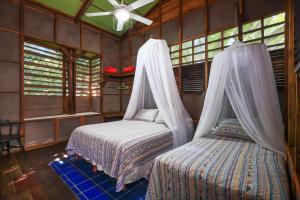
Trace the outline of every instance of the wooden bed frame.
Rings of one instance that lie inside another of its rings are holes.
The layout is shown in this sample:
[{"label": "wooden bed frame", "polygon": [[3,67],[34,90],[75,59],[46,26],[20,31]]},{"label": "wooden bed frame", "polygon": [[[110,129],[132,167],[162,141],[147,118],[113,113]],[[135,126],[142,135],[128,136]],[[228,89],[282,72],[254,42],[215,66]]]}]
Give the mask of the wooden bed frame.
[{"label": "wooden bed frame", "polygon": [[298,176],[297,177],[295,165],[291,155],[290,151],[288,147],[288,145],[286,145],[287,159],[288,170],[290,178],[290,187],[291,199],[300,200],[300,188]]}]

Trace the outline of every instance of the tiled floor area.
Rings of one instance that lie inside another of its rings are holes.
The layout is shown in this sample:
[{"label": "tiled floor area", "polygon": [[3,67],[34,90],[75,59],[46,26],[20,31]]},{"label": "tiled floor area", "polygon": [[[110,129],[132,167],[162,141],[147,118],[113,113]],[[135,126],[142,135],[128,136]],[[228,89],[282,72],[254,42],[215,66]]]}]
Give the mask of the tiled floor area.
[{"label": "tiled floor area", "polygon": [[109,176],[102,172],[97,171],[95,174],[92,170],[92,165],[86,161],[82,159],[76,159],[73,157],[67,157],[69,158],[58,159],[54,160],[49,164],[60,177],[76,195],[79,199],[86,200],[113,200],[117,199],[126,200],[141,200],[145,198],[148,183],[147,180],[143,179],[140,180],[127,186],[127,191],[115,192],[116,180],[109,177]]}]

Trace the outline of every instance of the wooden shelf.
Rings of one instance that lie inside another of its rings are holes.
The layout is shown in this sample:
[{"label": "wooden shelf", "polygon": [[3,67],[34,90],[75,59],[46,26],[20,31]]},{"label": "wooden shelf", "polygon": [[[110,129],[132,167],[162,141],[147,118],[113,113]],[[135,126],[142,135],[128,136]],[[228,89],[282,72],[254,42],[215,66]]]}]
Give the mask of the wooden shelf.
[{"label": "wooden shelf", "polygon": [[95,116],[99,115],[100,117],[100,113],[94,112],[84,112],[84,113],[68,114],[57,115],[47,116],[37,117],[25,118],[24,121],[27,122],[39,121],[55,119],[60,119],[71,118],[85,116]]},{"label": "wooden shelf", "polygon": [[134,76],[134,72],[132,73],[103,73],[104,78],[105,77],[118,78],[128,78],[132,76]]},{"label": "wooden shelf", "polygon": [[125,113],[123,112],[111,112],[109,113],[102,113],[102,116],[105,118],[110,118],[119,117],[123,117]]}]

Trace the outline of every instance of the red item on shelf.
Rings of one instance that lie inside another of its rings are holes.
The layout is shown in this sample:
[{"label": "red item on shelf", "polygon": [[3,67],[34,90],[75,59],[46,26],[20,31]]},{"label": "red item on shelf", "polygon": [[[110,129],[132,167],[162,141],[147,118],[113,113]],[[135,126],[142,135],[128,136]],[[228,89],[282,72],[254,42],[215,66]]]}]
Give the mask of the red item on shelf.
[{"label": "red item on shelf", "polygon": [[117,73],[117,68],[115,68],[111,66],[106,66],[108,67],[104,67],[104,72],[107,73]]},{"label": "red item on shelf", "polygon": [[130,73],[135,71],[136,67],[132,66],[127,66],[129,67],[125,67],[123,70],[124,73]]}]

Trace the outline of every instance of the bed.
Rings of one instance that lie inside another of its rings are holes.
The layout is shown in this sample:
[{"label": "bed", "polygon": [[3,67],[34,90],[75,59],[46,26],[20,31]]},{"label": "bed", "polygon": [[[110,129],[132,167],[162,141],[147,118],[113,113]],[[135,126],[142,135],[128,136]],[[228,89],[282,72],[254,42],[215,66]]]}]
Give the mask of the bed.
[{"label": "bed", "polygon": [[289,199],[289,188],[284,156],[266,149],[257,144],[252,141],[246,139],[225,137],[217,135],[209,135],[211,136],[196,139],[180,147],[170,151],[157,157],[154,164],[147,192],[146,199],[150,200],[155,199],[202,199],[206,200],[213,199],[281,199],[279,200]]},{"label": "bed", "polygon": [[147,177],[151,171],[151,169],[155,157],[173,148],[173,137],[169,128],[164,124],[158,124],[154,122],[150,122],[138,120],[122,120],[119,121],[82,126],[75,129],[71,135],[66,149],[69,154],[73,154],[76,153],[96,166],[98,170],[102,170],[108,175],[117,179],[116,191],[119,191],[123,189],[125,185],[133,182],[143,177]]}]

